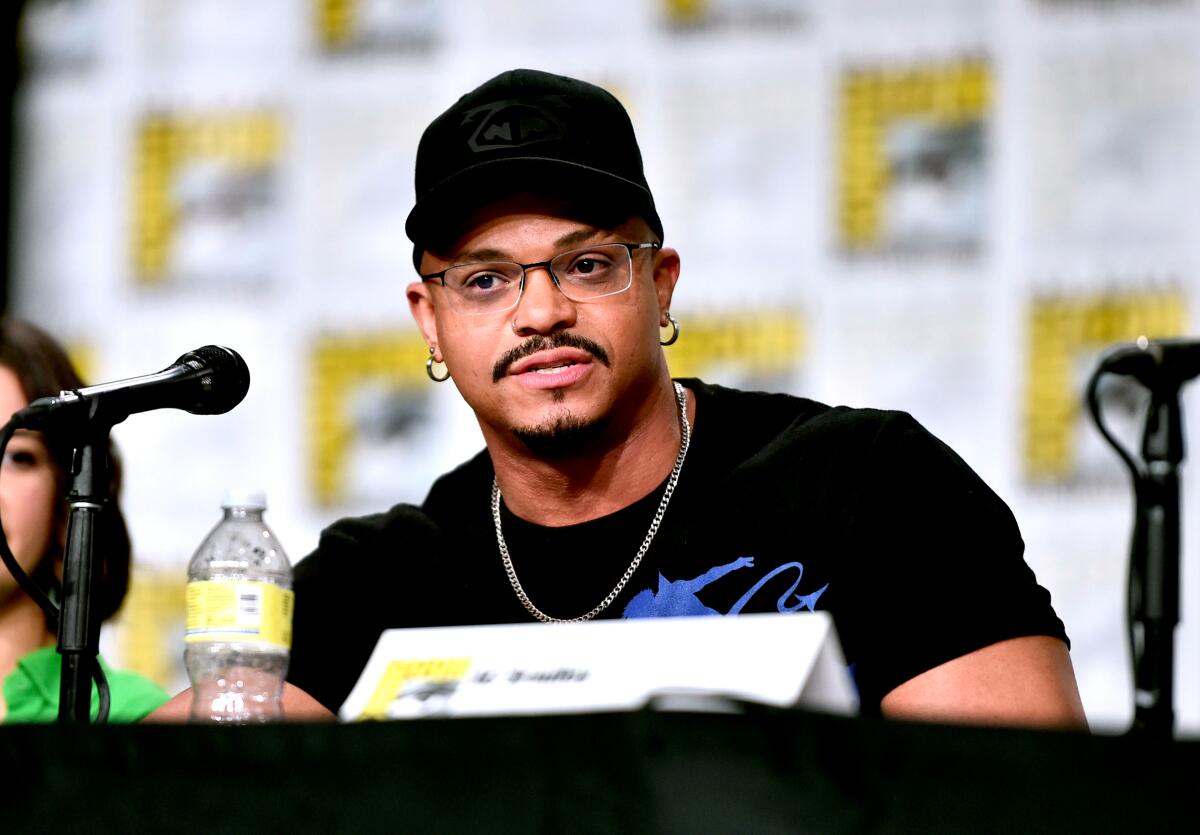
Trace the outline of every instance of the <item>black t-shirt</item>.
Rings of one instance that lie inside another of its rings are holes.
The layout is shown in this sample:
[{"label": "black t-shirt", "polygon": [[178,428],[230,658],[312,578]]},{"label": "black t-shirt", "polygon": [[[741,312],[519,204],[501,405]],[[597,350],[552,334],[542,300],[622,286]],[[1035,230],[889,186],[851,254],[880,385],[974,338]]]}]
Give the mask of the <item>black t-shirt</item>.
[{"label": "black t-shirt", "polygon": [[[824,610],[831,612],[866,713],[873,712],[890,689],[932,667],[998,641],[1028,635],[1067,636],[1023,556],[1023,543],[1011,511],[957,455],[904,413],[827,406],[789,395],[744,392],[684,379],[698,399],[692,445],[661,527],[640,566],[601,618]],[[517,598],[501,564],[490,508],[492,464],[485,451],[436,482],[421,507],[400,504],[385,513],[337,522],[324,532],[317,550],[297,565],[293,653],[288,679],[335,711],[346,698],[384,628],[532,622]],[[502,507],[503,530],[517,575],[533,603],[550,616],[566,619],[586,613],[611,591],[634,558],[658,506],[665,485],[617,513],[576,525],[549,529],[520,520]],[[778,647],[780,661],[787,662],[788,647]]]}]

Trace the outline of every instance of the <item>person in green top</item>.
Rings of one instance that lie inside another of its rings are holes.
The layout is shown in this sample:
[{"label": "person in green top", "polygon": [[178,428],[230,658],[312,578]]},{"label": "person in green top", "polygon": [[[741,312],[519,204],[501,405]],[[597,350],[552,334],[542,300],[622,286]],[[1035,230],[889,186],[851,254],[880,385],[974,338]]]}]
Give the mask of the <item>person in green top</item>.
[{"label": "person in green top", "polygon": [[[57,594],[66,535],[68,474],[71,448],[60,439],[21,429],[13,436],[0,463],[0,517],[10,548],[23,570],[54,598]],[[0,562],[0,723],[54,721],[58,713],[60,660],[55,648],[57,636],[40,607],[18,584],[7,568]],[[42,330],[20,320],[0,319],[0,426],[30,401],[84,385],[60,345]],[[118,503],[121,476],[120,463],[110,447],[112,477],[104,510],[100,513],[94,535],[101,578],[92,601],[104,621],[117,613],[128,589],[131,555],[130,537]],[[135,722],[167,700],[167,694],[154,683],[135,673],[115,671],[102,662],[111,689],[110,722]],[[93,717],[97,711],[98,697],[93,684]]]}]

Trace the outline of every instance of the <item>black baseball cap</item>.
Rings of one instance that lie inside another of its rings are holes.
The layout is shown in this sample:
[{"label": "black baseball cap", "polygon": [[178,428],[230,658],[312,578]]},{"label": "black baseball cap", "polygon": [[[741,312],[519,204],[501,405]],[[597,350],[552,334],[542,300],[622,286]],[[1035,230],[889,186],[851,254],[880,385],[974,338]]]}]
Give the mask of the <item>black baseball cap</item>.
[{"label": "black baseball cap", "polygon": [[661,240],[663,228],[644,174],[640,151],[628,113],[614,96],[598,86],[577,79],[529,69],[515,69],[500,74],[465,95],[427,127],[419,143],[415,169],[416,204],[406,220],[406,233],[414,244],[413,261],[418,270],[423,249],[453,240],[462,230],[458,227],[474,209],[514,193],[529,192],[561,199],[587,216],[642,217]]}]

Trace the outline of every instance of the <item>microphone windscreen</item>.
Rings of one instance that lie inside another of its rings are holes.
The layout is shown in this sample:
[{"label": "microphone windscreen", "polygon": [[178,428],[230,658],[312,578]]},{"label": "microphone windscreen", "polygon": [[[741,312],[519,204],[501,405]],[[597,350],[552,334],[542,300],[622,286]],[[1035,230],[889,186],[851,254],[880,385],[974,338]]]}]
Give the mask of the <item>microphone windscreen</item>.
[{"label": "microphone windscreen", "polygon": [[189,412],[195,414],[222,414],[231,410],[243,400],[248,391],[250,380],[250,374],[247,364],[237,352],[224,346],[208,345],[194,350],[180,357],[177,363],[191,365],[197,371],[200,393]]}]

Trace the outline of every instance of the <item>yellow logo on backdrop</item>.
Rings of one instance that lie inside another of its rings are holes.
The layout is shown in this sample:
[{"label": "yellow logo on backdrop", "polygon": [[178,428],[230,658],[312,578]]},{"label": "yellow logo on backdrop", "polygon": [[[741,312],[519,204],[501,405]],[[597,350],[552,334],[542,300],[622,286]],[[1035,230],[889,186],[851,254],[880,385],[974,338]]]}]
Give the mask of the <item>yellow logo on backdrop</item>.
[{"label": "yellow logo on backdrop", "polygon": [[1110,343],[1133,340],[1142,334],[1152,338],[1173,337],[1186,330],[1186,300],[1181,292],[1174,290],[1145,290],[1083,295],[1076,297],[1054,295],[1034,299],[1030,311],[1024,421],[1024,460],[1026,477],[1034,483],[1065,483],[1076,467],[1076,446],[1082,415],[1082,394],[1085,381],[1078,376]]},{"label": "yellow logo on backdrop", "polygon": [[309,450],[308,458],[311,491],[317,503],[327,506],[340,502],[347,493],[347,453],[353,442],[356,431],[348,409],[355,391],[366,384],[383,382],[392,386],[423,391],[434,384],[426,378],[424,362],[429,353],[418,332],[397,330],[347,335],[322,335],[315,340],[311,353],[310,367]]},{"label": "yellow logo on backdrop", "polygon": [[139,673],[166,687],[175,683],[183,674],[182,652],[177,639],[183,635],[185,620],[185,577],[182,572],[147,569],[135,569],[131,578],[130,589],[120,613],[116,630],[120,666]]},{"label": "yellow logo on backdrop", "polygon": [[243,170],[267,169],[276,163],[282,148],[283,129],[279,118],[271,112],[247,112],[205,116],[161,113],[151,113],[142,120],[136,138],[133,208],[133,258],[134,274],[138,282],[147,285],[160,284],[168,279],[173,245],[181,214],[179,177],[190,163],[215,162]]},{"label": "yellow logo on backdrop", "polygon": [[72,341],[65,346],[70,361],[80,378],[87,384],[95,380],[96,371],[99,365],[96,345],[89,341]]},{"label": "yellow logo on backdrop", "polygon": [[848,251],[869,251],[881,247],[887,240],[885,205],[889,193],[890,175],[886,145],[889,129],[901,119],[945,126],[964,125],[982,120],[990,106],[993,85],[986,61],[973,58],[954,62],[899,68],[888,67],[851,70],[843,80],[841,90],[838,214],[838,227],[841,246]]},{"label": "yellow logo on backdrop", "polygon": [[690,25],[702,22],[710,12],[711,0],[663,0],[664,8],[667,20],[676,25]]},{"label": "yellow logo on backdrop", "polygon": [[325,49],[338,49],[350,42],[353,37],[357,3],[353,0],[316,0],[316,29],[319,41]]},{"label": "yellow logo on backdrop", "polygon": [[806,336],[803,321],[796,311],[746,310],[723,314],[680,313],[681,337],[677,343],[665,349],[671,374],[676,377],[704,377],[717,368],[756,375],[787,374],[798,367],[806,351]]}]

